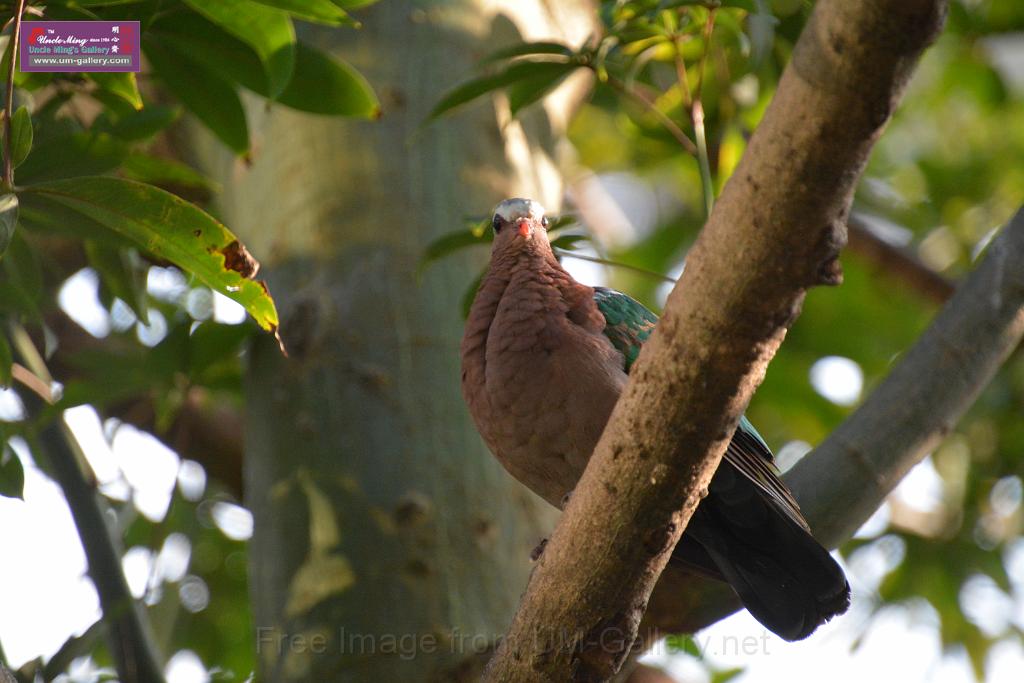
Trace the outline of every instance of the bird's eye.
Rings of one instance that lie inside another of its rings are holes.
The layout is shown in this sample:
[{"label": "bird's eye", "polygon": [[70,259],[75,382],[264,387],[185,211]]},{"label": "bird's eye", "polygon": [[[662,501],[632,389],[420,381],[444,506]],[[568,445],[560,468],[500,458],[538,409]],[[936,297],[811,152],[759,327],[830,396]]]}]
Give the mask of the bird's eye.
[{"label": "bird's eye", "polygon": [[541,221],[542,226],[546,229],[549,227],[550,222],[547,216],[544,216]]},{"label": "bird's eye", "polygon": [[495,215],[492,220],[492,228],[496,234],[500,231],[502,223],[501,218],[497,215]]}]

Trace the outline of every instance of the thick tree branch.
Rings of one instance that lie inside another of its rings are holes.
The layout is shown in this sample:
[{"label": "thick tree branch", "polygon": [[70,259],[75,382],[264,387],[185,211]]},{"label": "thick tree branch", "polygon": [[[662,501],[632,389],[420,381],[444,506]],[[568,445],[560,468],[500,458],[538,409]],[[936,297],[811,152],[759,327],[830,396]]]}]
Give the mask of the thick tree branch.
[{"label": "thick tree branch", "polygon": [[[967,278],[921,338],[909,350],[868,400],[812,453],[789,472],[786,480],[797,496],[819,539],[831,548],[846,540],[880,505],[906,473],[938,445],[960,419],[1024,335],[1024,211],[1023,207],[990,245],[980,266]],[[824,486],[830,495],[814,494]]]},{"label": "thick tree branch", "polygon": [[[904,355],[885,380],[847,420],[785,476],[818,539],[831,548],[849,539],[882,502],[904,475],[946,436],[1024,337],[1024,207],[987,249],[984,259],[966,279],[919,340]],[[657,632],[694,632],[734,612],[739,606],[734,594],[722,584],[699,577],[682,577],[666,573],[653,595],[643,629],[649,645]]]},{"label": "thick tree branch", "polygon": [[922,50],[937,34],[946,10],[942,0],[879,0],[854,3],[824,0],[816,5],[764,118],[689,257],[682,279],[670,296],[664,316],[642,352],[591,461],[535,569],[520,607],[487,672],[490,681],[605,681],[615,673],[629,653],[652,588],[718,464],[739,417],[800,306],[807,287],[841,279],[836,259],[845,237],[845,220],[853,187]]}]

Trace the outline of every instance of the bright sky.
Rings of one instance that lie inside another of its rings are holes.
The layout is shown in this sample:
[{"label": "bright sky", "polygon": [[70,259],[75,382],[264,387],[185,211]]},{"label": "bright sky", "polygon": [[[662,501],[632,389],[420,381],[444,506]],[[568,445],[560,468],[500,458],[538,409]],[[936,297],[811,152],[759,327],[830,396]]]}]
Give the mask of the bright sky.
[{"label": "bright sky", "polygon": [[[873,621],[867,621],[873,594],[886,572],[904,551],[897,537],[883,536],[888,517],[885,506],[860,532],[863,537],[879,539],[852,556],[846,565],[854,593],[852,610],[800,643],[790,644],[770,635],[746,613],[735,615],[696,636],[714,668],[749,667],[738,680],[747,683],[785,680],[789,683],[853,682],[899,680],[904,683],[956,683],[973,680],[966,657],[961,651],[942,657],[935,613],[927,604],[888,608]],[[7,560],[0,564],[0,641],[13,665],[53,654],[70,635],[81,633],[100,616],[96,593],[85,573],[85,561],[69,511],[56,485],[40,473],[21,443],[12,444],[26,466],[25,502],[0,498],[0,545]],[[175,485],[191,498],[200,496],[206,480],[198,464],[183,461],[151,437],[129,426],[102,425],[94,410],[85,406],[66,412],[65,418],[82,444],[107,496],[131,501],[139,513],[156,520],[164,516]],[[1024,627],[1024,545],[1021,541],[1007,556],[1011,576],[1018,577],[1013,600],[983,581],[971,587],[968,614],[998,635],[1011,622]],[[141,548],[130,549],[123,562],[132,592],[140,596],[157,581],[179,581],[186,575],[190,547],[186,537],[176,534],[156,554]],[[125,329],[136,323],[125,307],[111,319],[98,303],[95,274],[85,270],[71,279],[61,295],[62,306],[95,335],[105,336],[113,326]],[[863,389],[863,373],[853,360],[828,356],[815,363],[808,380],[820,394],[842,406],[857,402]],[[943,483],[929,460],[922,463],[901,484],[896,494],[900,504],[927,510],[940,503]],[[1024,649],[1018,641],[998,645],[991,654],[987,683],[1019,683],[1024,666]],[[209,680],[206,669],[193,652],[175,653],[167,667],[170,683],[197,683]],[[252,515],[237,506],[222,504],[213,513],[218,526],[231,538],[246,539],[252,534]],[[666,653],[661,648],[647,657],[689,682],[708,681],[701,667],[688,655]],[[148,284],[155,296],[179,297],[186,283],[173,271],[154,269]],[[189,301],[196,309],[210,308],[215,319],[237,323],[244,317],[233,302],[216,296],[212,301]],[[580,281],[598,285],[606,280],[603,267],[571,258],[565,264]],[[21,409],[13,394],[0,390],[0,419],[16,419]],[[158,342],[167,325],[156,319],[138,334],[150,344]],[[87,662],[78,662],[71,680],[92,680],[96,670]],[[1013,508],[1021,504],[1020,481],[1003,496]],[[809,446],[794,442],[779,449],[782,453],[801,455]]]}]

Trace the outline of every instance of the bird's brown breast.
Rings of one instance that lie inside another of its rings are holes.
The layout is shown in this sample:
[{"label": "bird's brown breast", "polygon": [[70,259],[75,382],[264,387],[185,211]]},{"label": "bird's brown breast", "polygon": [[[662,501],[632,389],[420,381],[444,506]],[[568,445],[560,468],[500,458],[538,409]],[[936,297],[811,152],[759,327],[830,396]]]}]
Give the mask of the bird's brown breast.
[{"label": "bird's brown breast", "polygon": [[471,413],[487,444],[510,473],[555,506],[576,484],[625,382],[621,356],[601,333],[605,322],[593,301],[593,290],[574,281],[557,263],[523,261],[510,267],[492,270],[483,283],[470,314],[463,343],[463,388]]}]

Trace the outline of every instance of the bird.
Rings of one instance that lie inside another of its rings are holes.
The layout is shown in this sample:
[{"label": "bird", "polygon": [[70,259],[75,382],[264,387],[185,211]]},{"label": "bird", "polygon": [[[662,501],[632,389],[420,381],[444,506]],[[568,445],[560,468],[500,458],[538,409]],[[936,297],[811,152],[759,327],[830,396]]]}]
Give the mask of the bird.
[{"label": "bird", "polygon": [[[630,296],[606,287],[592,287],[579,283],[559,264],[546,233],[551,221],[540,202],[513,197],[498,204],[492,218],[493,241],[490,262],[469,310],[461,344],[461,389],[470,414],[486,445],[510,474],[553,506],[564,507],[595,447],[642,346],[657,325],[658,317]],[[795,499],[780,478],[771,450],[749,420],[743,415],[704,497],[701,499],[669,562],[728,583],[755,620],[787,641],[802,640],[834,616],[844,613],[850,605],[850,588],[841,566],[814,537]]]}]

